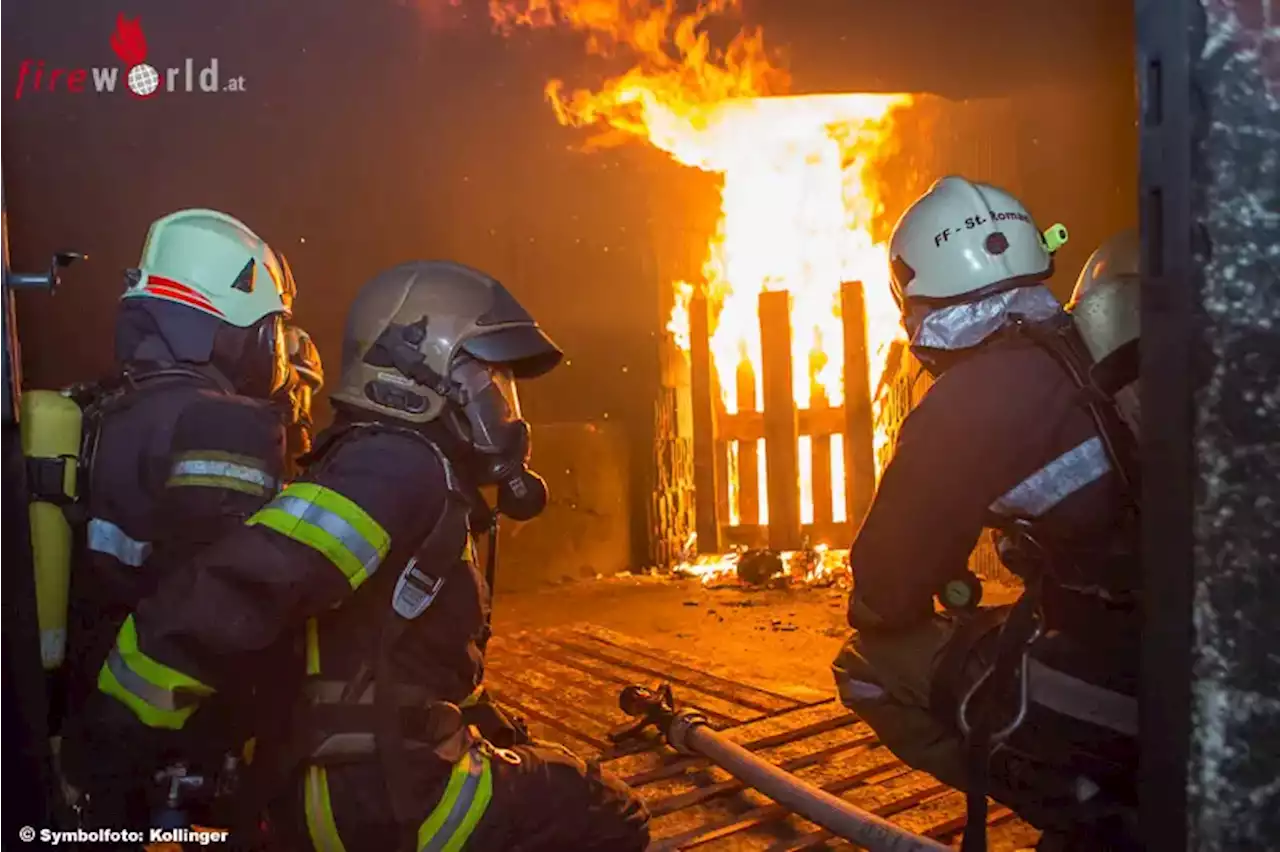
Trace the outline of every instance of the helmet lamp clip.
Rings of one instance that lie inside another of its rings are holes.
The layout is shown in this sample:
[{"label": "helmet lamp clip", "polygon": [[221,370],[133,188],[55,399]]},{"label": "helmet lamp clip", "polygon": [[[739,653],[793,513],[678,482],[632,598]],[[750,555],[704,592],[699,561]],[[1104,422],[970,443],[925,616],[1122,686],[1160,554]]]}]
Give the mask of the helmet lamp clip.
[{"label": "helmet lamp clip", "polygon": [[407,325],[392,324],[386,329],[366,355],[364,361],[372,366],[393,367],[415,382],[428,388],[440,396],[457,405],[463,405],[465,401],[463,390],[457,383],[437,372],[427,364],[427,359],[418,348],[425,336],[426,317],[415,323]]}]

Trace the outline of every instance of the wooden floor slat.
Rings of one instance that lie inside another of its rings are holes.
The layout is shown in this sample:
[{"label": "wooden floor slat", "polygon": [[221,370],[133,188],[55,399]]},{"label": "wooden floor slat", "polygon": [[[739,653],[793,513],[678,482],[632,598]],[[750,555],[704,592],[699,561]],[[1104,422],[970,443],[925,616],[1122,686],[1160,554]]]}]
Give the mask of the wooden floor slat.
[{"label": "wooden floor slat", "polygon": [[739,675],[728,676],[712,673],[710,664],[705,661],[688,659],[685,655],[665,650],[651,649],[629,637],[591,625],[577,625],[572,628],[574,633],[626,653],[658,663],[662,668],[688,672],[703,678],[716,680],[728,687],[755,694],[758,698],[768,702],[778,702],[776,709],[808,702],[803,699],[774,690],[744,682]]},{"label": "wooden floor slat", "polygon": [[630,660],[613,648],[596,643],[553,637],[551,641],[563,648],[606,664],[630,670],[636,673],[636,682],[643,683],[654,680],[660,680],[713,697],[739,704],[762,715],[793,707],[791,703],[782,704],[776,700],[765,700],[752,695],[746,690],[737,690],[721,683],[713,677],[694,674],[672,667],[670,671],[659,667],[660,663],[647,660],[640,662]]},{"label": "wooden floor slat", "polygon": [[[584,658],[537,637],[524,636],[519,642],[501,646],[503,650],[497,656],[499,666],[516,664],[536,666],[550,672],[573,672],[570,678],[587,680],[598,685],[599,699],[613,710],[617,709],[618,695],[624,687],[638,683],[636,675],[594,660]],[[729,727],[760,717],[760,711],[711,696],[690,693],[683,705],[703,713],[715,727]]]},{"label": "wooden floor slat", "polygon": [[[678,707],[698,710],[721,735],[809,783],[913,830],[955,845],[964,824],[964,796],[901,763],[860,719],[820,691],[784,684],[756,683],[685,654],[670,654],[631,637],[584,624],[496,637],[489,647],[487,683],[496,703],[526,720],[535,736],[561,742],[631,784],[652,811],[652,851],[696,849],[700,852],[790,852],[794,850],[856,848],[768,799],[702,758],[676,753],[652,731],[639,740],[617,745],[608,735],[627,719],[617,705],[619,690],[628,685],[672,684]],[[1009,852],[1034,844],[1037,833],[1003,808],[992,805],[989,818],[992,852]]]}]

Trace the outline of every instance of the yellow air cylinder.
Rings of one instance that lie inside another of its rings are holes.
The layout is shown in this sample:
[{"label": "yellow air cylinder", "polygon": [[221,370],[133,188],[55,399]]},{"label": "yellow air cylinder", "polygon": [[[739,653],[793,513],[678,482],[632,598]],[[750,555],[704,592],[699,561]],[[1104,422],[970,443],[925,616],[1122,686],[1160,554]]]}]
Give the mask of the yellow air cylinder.
[{"label": "yellow air cylinder", "polygon": [[80,449],[82,428],[82,410],[73,400],[56,391],[36,390],[23,392],[21,399],[20,430],[23,453],[28,459],[28,487],[31,498],[29,512],[42,662],[47,672],[59,668],[65,657],[67,616],[73,541],[72,528],[62,508],[77,497],[77,460]]}]

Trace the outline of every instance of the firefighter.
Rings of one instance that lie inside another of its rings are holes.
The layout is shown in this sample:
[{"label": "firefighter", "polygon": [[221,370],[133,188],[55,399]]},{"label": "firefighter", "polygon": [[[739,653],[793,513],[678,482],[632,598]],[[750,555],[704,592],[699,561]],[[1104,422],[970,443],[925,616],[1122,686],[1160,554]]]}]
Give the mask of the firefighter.
[{"label": "firefighter", "polygon": [[[1041,848],[1128,849],[1137,750],[1138,566],[1134,440],[1107,393],[1128,380],[1100,389],[1071,319],[1044,283],[1053,272],[1053,250],[1066,229],[1039,230],[1021,202],[996,187],[952,176],[939,181],[904,213],[890,239],[891,280],[913,353],[937,380],[902,425],[894,453],[849,556],[855,581],[847,616],[854,633],[833,664],[839,694],[901,759],[970,794],[966,849],[981,848],[986,793],[1002,801],[1045,832]],[[1014,606],[979,608],[980,585],[967,569],[968,558],[985,527],[996,532],[1003,561],[1026,585]],[[1082,291],[1105,265],[1091,262],[1081,280]]]},{"label": "firefighter", "polygon": [[643,850],[648,842],[646,809],[624,784],[560,748],[530,742],[487,701],[481,688],[490,603],[488,585],[476,562],[473,531],[497,528],[479,487],[496,487],[496,511],[525,521],[540,513],[548,501],[545,485],[527,466],[530,434],[517,397],[516,381],[540,376],[559,364],[562,353],[500,282],[477,270],[448,262],[410,262],[383,272],[366,284],[349,312],[339,385],[330,396],[336,423],[318,438],[305,474],[182,572],[171,573],[126,623],[99,683],[120,718],[154,728],[180,728],[197,719],[210,696],[245,696],[245,681],[266,676],[283,681],[289,672],[264,673],[264,652],[295,640],[299,701],[259,734],[251,769],[237,799],[240,826],[254,825],[265,809],[273,848],[345,849]]},{"label": "firefighter", "polygon": [[188,745],[169,740],[152,750],[125,749],[83,704],[95,692],[100,670],[128,613],[153,589],[159,577],[235,527],[275,495],[284,466],[285,425],[273,400],[285,385],[289,369],[284,334],[296,288],[286,262],[246,225],[223,212],[190,208],[159,218],[149,229],[138,268],[128,270],[116,328],[116,373],[105,380],[71,391],[83,410],[82,495],[75,507],[84,538],[73,576],[69,624],[68,718],[61,763],[71,785],[90,795],[100,819],[118,824],[127,813],[140,820],[146,816],[141,788],[130,782],[153,771],[163,749],[184,751]]}]

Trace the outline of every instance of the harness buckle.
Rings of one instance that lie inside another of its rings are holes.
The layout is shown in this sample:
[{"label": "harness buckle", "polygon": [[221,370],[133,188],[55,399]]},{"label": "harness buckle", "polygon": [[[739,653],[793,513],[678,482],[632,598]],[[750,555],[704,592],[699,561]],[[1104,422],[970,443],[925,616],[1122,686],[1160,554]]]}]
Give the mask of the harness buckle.
[{"label": "harness buckle", "polygon": [[[1019,688],[1017,713],[1007,725],[991,733],[989,741],[992,746],[999,745],[1008,739],[1024,722],[1029,708],[1029,658],[1031,647],[1043,633],[1043,624],[1041,619],[1037,617],[1035,627],[1023,645],[1019,662]],[[973,728],[969,720],[969,711],[972,700],[993,675],[996,665],[993,661],[965,693],[958,708],[957,719],[961,732],[966,739],[970,737]]]},{"label": "harness buckle", "polygon": [[519,766],[522,762],[522,758],[518,753],[511,749],[496,746],[487,739],[481,739],[476,746],[477,751],[482,755],[492,758],[496,758],[505,762],[512,766]]},{"label": "harness buckle", "polygon": [[423,614],[432,604],[440,592],[445,582],[445,577],[431,575],[419,569],[417,557],[413,557],[407,563],[401,573],[393,593],[392,606],[395,612],[402,617],[409,620],[415,619]]}]

